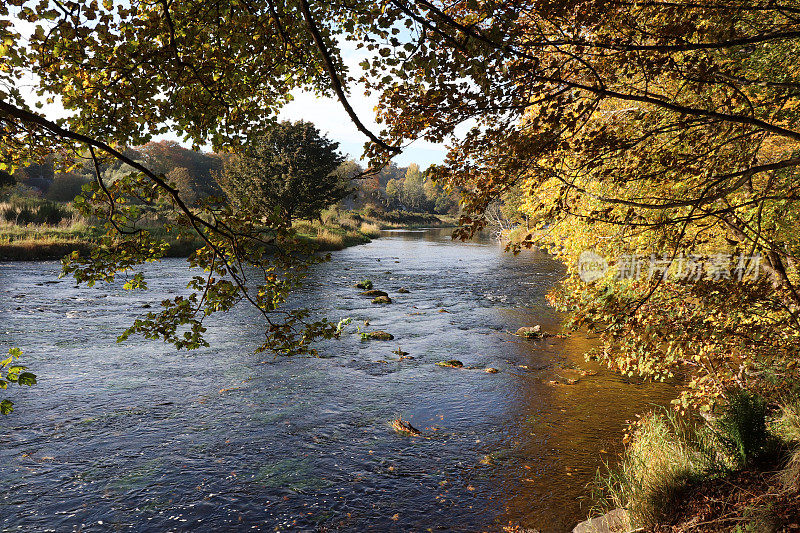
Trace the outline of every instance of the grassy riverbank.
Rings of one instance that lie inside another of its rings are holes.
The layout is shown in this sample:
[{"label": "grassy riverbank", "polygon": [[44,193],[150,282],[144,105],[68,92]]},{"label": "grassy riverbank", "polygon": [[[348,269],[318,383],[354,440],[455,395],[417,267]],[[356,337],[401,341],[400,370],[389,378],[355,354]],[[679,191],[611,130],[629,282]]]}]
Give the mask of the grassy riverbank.
[{"label": "grassy riverbank", "polygon": [[[72,211],[70,206],[58,205],[61,215],[54,224],[47,224],[43,218],[38,217],[38,206],[33,207],[33,215],[26,215],[22,218],[29,223],[22,224],[9,216],[0,220],[0,260],[23,261],[56,260],[76,250],[88,253],[99,242],[101,230]],[[345,211],[334,208],[324,211],[320,221],[300,221],[294,223],[294,229],[301,240],[315,245],[321,251],[332,251],[369,242],[380,235],[382,229],[410,227],[447,227],[456,225],[455,217],[438,217],[433,215],[399,211],[381,212],[371,209],[363,211]],[[163,238],[170,244],[167,257],[186,257],[194,250],[203,245],[199,239],[187,239],[177,240],[170,234],[163,234]],[[10,205],[0,205],[0,211],[4,213],[11,209]],[[17,215],[19,210],[14,206]]]},{"label": "grassy riverbank", "polygon": [[731,393],[726,406],[707,420],[689,420],[665,413],[654,413],[641,418],[630,435],[630,441],[618,465],[598,477],[600,512],[616,508],[626,510],[626,530],[668,533],[729,531],[739,533],[784,531],[788,525],[800,523],[800,396],[772,403],[743,392]]}]

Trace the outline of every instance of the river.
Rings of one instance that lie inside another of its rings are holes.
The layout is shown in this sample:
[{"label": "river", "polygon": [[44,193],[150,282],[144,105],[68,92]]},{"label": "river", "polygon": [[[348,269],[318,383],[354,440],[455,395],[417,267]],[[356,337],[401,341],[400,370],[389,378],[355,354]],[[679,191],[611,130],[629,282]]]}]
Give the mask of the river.
[{"label": "river", "polygon": [[[15,412],[0,420],[0,526],[5,531],[224,531],[228,530],[409,531],[496,531],[509,524],[562,533],[589,514],[586,485],[604,461],[614,460],[625,423],[652,404],[666,404],[675,392],[670,385],[634,383],[583,360],[593,341],[582,335],[526,341],[506,332],[539,323],[545,331],[559,332],[560,315],[546,304],[545,295],[563,273],[561,266],[542,253],[506,254],[494,241],[451,242],[448,230],[392,231],[371,243],[333,253],[333,261],[318,266],[294,299],[335,320],[352,316],[350,334],[319,345],[322,358],[279,358],[253,352],[263,338],[263,322],[244,304],[208,323],[211,348],[186,353],[139,337],[116,345],[116,336],[149,306],[184,290],[189,274],[182,259],[170,259],[147,267],[149,291],[130,293],[119,284],[77,288],[71,279],[57,280],[58,263],[0,263],[0,348],[18,346],[40,382],[35,387],[0,392],[15,402]],[[375,306],[352,285],[367,277],[392,296],[392,305]],[[358,324],[393,333],[395,341],[362,341],[354,328]],[[423,437],[404,437],[393,432],[387,422],[399,416],[421,430]],[[435,362],[456,358],[472,369],[440,368]],[[414,358],[401,360],[392,352],[400,347]],[[485,366],[501,370],[494,375],[481,370]],[[581,378],[579,370],[600,372]]]}]

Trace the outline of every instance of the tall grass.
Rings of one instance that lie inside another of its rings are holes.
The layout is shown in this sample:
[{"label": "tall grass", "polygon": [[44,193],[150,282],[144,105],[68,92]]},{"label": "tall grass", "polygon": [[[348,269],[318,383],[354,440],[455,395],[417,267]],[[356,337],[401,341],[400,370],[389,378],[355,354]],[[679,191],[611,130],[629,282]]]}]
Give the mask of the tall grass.
[{"label": "tall grass", "polygon": [[[670,515],[686,489],[693,484],[702,480],[722,476],[755,463],[762,458],[775,456],[777,441],[768,430],[769,413],[764,399],[744,391],[729,392],[726,404],[719,409],[717,416],[704,423],[683,419],[670,412],[651,413],[640,420],[618,465],[597,475],[595,496],[602,511],[618,506],[627,510],[631,527],[646,528],[657,524]],[[795,458],[797,470],[787,476],[786,484],[798,483],[800,479],[800,454]],[[786,416],[796,424],[800,419],[800,404],[797,411],[788,412]],[[795,425],[796,431],[800,436],[800,426]]]},{"label": "tall grass", "polygon": [[793,449],[785,466],[780,473],[780,480],[784,490],[794,493],[800,493],[800,394],[796,393],[784,399],[780,414],[774,421],[770,429]]},{"label": "tall grass", "polygon": [[374,223],[363,222],[359,227],[360,232],[368,237],[373,238],[380,236],[381,229],[379,225]]},{"label": "tall grass", "polygon": [[605,475],[598,473],[597,482],[601,506],[606,510],[612,507],[626,508],[630,522],[629,527],[647,527],[658,523],[679,498],[681,493],[688,484],[703,477],[713,468],[713,463],[702,446],[688,438],[693,431],[671,413],[652,413],[641,418],[622,459],[615,468],[610,468]]},{"label": "tall grass", "polygon": [[85,229],[88,225],[86,220],[71,206],[38,199],[15,199],[0,203],[0,227],[4,231],[8,231],[11,226],[25,227],[34,226],[68,228],[75,230]]}]

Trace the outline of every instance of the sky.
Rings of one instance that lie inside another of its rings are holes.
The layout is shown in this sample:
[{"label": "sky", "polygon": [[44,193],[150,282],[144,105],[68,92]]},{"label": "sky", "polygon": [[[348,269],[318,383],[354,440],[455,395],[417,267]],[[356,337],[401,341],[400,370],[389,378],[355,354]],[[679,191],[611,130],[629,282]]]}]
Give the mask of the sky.
[{"label": "sky", "polygon": [[[340,142],[339,150],[355,160],[360,157],[366,137],[358,131],[337,99],[329,98],[320,98],[308,93],[295,93],[295,99],[286,106],[280,114],[279,118],[295,121],[300,119],[313,122],[328,138]],[[445,153],[444,146],[423,141],[416,141],[392,160],[400,166],[406,166],[411,163],[417,163],[423,170],[433,163],[442,163]],[[356,88],[352,93],[349,101],[363,123],[372,131],[377,134],[380,129],[373,119],[376,100],[366,97]]]},{"label": "sky", "polygon": [[[337,98],[321,98],[311,93],[296,91],[293,95],[295,99],[286,106],[280,114],[279,118],[295,121],[300,119],[312,122],[331,139],[340,142],[340,151],[348,154],[350,158],[358,159],[361,155],[366,138],[363,133],[359,132]],[[393,160],[400,166],[406,166],[411,163],[417,163],[423,170],[433,163],[442,163],[446,152],[443,145],[420,140],[414,142]],[[368,129],[377,135],[381,128],[374,121],[377,98],[374,94],[366,97],[363,85],[355,85],[350,88],[350,94],[348,100],[360,119]],[[341,39],[339,43],[343,61],[353,77],[359,77],[363,71],[358,64],[371,53],[363,49],[357,49],[355,43]]]}]

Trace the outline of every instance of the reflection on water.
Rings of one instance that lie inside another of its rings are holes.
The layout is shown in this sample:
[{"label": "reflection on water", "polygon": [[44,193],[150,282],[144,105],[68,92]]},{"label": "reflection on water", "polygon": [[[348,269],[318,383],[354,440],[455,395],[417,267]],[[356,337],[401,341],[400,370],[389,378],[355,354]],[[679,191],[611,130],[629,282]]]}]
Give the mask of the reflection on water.
[{"label": "reflection on water", "polygon": [[[585,486],[603,460],[614,457],[625,421],[651,403],[664,404],[674,393],[668,385],[636,385],[583,361],[592,341],[578,336],[530,342],[507,334],[521,326],[537,324],[556,332],[561,317],[543,301],[545,293],[561,275],[561,267],[542,254],[508,255],[494,242],[452,243],[446,230],[388,232],[373,243],[334,253],[334,261],[319,266],[296,300],[334,319],[353,317],[353,326],[370,320],[369,329],[385,329],[396,336],[393,342],[362,342],[356,333],[320,346],[323,359],[278,358],[253,354],[264,325],[245,305],[209,323],[212,348],[188,353],[139,339],[116,345],[115,336],[150,304],[181,291],[189,277],[180,260],[169,260],[149,268],[150,292],[129,294],[116,285],[99,289],[77,288],[67,279],[53,283],[59,269],[56,263],[0,263],[0,346],[19,346],[41,382],[35,388],[8,392],[18,410],[6,419],[0,452],[0,523],[5,530],[187,530],[191,529],[465,531],[496,530],[511,523],[551,531],[564,531],[586,515]],[[390,306],[374,306],[351,286],[366,277],[395,300]],[[386,423],[399,415],[424,431],[425,438],[400,437]],[[475,370],[439,368],[436,361],[456,358]],[[397,361],[398,346],[414,358]],[[599,375],[580,377],[580,370],[600,370]],[[501,370],[495,375],[479,370],[486,366]]]}]

